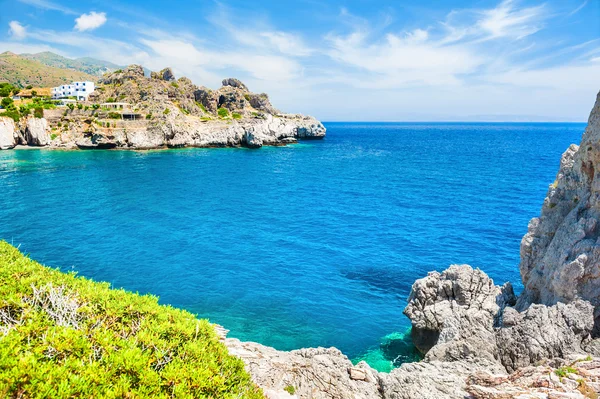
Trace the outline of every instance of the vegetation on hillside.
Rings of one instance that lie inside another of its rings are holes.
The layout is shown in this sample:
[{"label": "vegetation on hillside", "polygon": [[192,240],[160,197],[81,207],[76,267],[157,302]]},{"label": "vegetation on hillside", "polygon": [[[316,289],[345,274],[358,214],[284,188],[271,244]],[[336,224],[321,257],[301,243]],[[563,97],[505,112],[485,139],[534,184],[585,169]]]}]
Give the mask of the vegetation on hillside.
[{"label": "vegetation on hillside", "polygon": [[254,398],[263,398],[260,390],[253,385],[240,360],[231,356],[207,321],[198,319],[188,312],[157,304],[157,297],[139,295],[111,288],[108,283],[98,283],[43,266],[25,256],[6,242],[0,242],[0,397],[15,398]]},{"label": "vegetation on hillside", "polygon": [[30,54],[20,54],[21,57],[37,61],[45,65],[57,68],[73,70],[86,73],[95,76],[100,77],[105,73],[120,69],[121,67],[113,63],[86,57],[82,58],[73,59],[61,56],[51,52],[40,52],[42,53]]},{"label": "vegetation on hillside", "polygon": [[0,54],[0,82],[7,82],[20,88],[24,88],[28,86],[45,87],[52,87],[70,83],[73,81],[96,81],[98,77],[82,72],[74,70],[57,68],[46,65],[35,60],[26,58],[9,52]]}]

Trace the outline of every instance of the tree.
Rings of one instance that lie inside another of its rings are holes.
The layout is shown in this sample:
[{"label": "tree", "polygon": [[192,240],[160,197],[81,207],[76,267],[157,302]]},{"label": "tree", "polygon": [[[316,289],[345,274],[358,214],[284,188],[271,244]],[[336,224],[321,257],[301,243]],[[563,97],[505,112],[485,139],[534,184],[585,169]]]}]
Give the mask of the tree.
[{"label": "tree", "polygon": [[27,85],[26,88],[28,90],[30,90],[34,87],[31,85]]},{"label": "tree", "polygon": [[7,108],[13,105],[14,101],[9,97],[4,97],[0,103],[3,106],[1,107]]},{"label": "tree", "polygon": [[32,89],[31,94],[34,98],[35,97],[37,96],[37,91],[33,90]]}]

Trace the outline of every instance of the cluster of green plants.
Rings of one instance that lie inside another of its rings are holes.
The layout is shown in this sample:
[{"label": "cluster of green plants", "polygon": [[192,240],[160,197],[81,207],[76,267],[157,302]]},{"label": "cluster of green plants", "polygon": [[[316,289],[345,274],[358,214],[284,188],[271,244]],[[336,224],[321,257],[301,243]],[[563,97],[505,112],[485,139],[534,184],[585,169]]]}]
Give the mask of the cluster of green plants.
[{"label": "cluster of green plants", "polygon": [[205,106],[200,102],[196,101],[197,106],[203,111],[203,113],[207,114],[209,113]]},{"label": "cluster of green plants", "polygon": [[242,115],[238,113],[232,113],[232,118],[234,119],[238,119],[236,120],[242,119]]},{"label": "cluster of green plants", "polygon": [[121,119],[121,114],[113,111],[114,112],[109,112],[107,116],[111,119]]},{"label": "cluster of green plants", "polygon": [[555,374],[560,377],[565,377],[569,374],[577,374],[577,370],[574,368],[570,366],[563,366],[565,367],[561,367],[555,370]]},{"label": "cluster of green plants", "polygon": [[222,107],[217,110],[217,115],[221,118],[225,118],[229,117],[229,110],[223,107]]},{"label": "cluster of green plants", "polygon": [[53,398],[241,398],[258,399],[263,397],[261,392],[252,382],[241,360],[230,355],[208,321],[198,319],[190,313],[167,306],[159,305],[156,297],[139,295],[112,288],[106,283],[99,283],[43,266],[20,253],[17,249],[5,242],[0,242],[0,397]]},{"label": "cluster of green plants", "polygon": [[10,83],[9,83],[4,82],[0,83],[0,97],[8,97],[12,95],[16,95],[20,92],[19,88],[10,84]]}]

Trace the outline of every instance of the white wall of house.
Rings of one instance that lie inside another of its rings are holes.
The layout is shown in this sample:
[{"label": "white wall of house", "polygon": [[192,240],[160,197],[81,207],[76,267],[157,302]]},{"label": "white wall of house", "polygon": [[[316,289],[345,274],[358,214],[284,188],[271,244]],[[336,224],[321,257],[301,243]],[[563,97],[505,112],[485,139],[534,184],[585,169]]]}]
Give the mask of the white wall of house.
[{"label": "white wall of house", "polygon": [[74,82],[68,85],[63,85],[52,89],[52,98],[57,99],[69,97],[73,96],[80,100],[87,100],[88,96],[95,90],[95,86],[94,82],[88,81],[83,82]]}]

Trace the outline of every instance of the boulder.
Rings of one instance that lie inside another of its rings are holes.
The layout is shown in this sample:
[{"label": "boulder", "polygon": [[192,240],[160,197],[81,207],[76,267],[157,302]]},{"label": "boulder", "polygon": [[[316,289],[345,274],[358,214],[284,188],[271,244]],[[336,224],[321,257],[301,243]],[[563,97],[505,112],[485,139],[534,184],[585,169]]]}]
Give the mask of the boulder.
[{"label": "boulder", "polygon": [[226,87],[227,86],[234,87],[246,92],[250,92],[249,91],[246,85],[239,80],[234,78],[227,78],[222,81],[222,86]]},{"label": "boulder", "polygon": [[532,219],[521,243],[521,254],[520,271],[525,289],[519,300],[518,306],[521,310],[533,303],[552,305],[558,302],[569,302],[579,298],[590,301],[595,307],[600,304],[600,173],[597,173],[600,167],[600,94],[599,94],[580,145],[571,145],[563,155],[555,182],[549,188],[548,193],[544,201],[540,217]]},{"label": "boulder", "polygon": [[492,361],[497,358],[494,327],[497,323],[498,318],[506,307],[513,304],[516,299],[513,292],[512,286],[508,283],[501,287],[494,285],[493,281],[482,271],[466,265],[454,265],[442,273],[432,272],[426,277],[415,282],[404,312],[411,321],[413,342],[422,353],[427,354],[427,359],[449,361],[471,359],[478,361],[485,359]]},{"label": "boulder", "polygon": [[4,150],[14,148],[17,143],[15,136],[15,132],[16,128],[13,118],[3,117],[0,116],[0,150]]},{"label": "boulder", "polygon": [[42,118],[37,118],[31,117],[27,119],[25,133],[25,139],[28,145],[33,146],[47,146],[50,142],[50,136],[48,132],[48,125],[46,119]]},{"label": "boulder", "polygon": [[168,68],[165,68],[159,72],[151,72],[151,78],[154,79],[165,80],[163,81],[171,82],[176,80],[175,77],[174,72],[173,74],[172,69],[167,67]]}]

